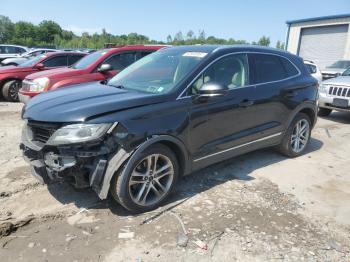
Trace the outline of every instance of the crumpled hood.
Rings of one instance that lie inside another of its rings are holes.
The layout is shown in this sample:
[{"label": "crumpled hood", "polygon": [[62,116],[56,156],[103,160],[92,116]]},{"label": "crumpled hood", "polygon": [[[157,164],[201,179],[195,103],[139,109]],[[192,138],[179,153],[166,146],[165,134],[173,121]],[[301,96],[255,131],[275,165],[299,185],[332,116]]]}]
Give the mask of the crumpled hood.
[{"label": "crumpled hood", "polygon": [[334,74],[338,73],[342,74],[346,69],[340,68],[326,68],[320,72],[323,74]]},{"label": "crumpled hood", "polygon": [[110,86],[104,85],[98,82],[91,83],[61,88],[56,90],[43,93],[31,99],[26,106],[23,116],[24,119],[47,122],[81,122],[96,116],[110,113],[135,107],[162,102],[165,100],[162,96],[143,93],[124,89],[120,89]]},{"label": "crumpled hood", "polygon": [[1,67],[0,68],[0,74],[4,74],[13,73],[22,72],[31,71],[33,70],[32,67],[27,67],[11,66],[3,66]]},{"label": "crumpled hood", "polygon": [[343,85],[350,86],[350,76],[340,76],[338,77],[329,79],[322,82],[323,84],[330,85]]},{"label": "crumpled hood", "polygon": [[55,78],[60,78],[69,77],[73,76],[80,75],[82,70],[74,69],[66,67],[62,67],[64,68],[59,68],[41,71],[30,75],[25,78],[28,80],[32,80],[43,77],[47,77],[52,79]]}]

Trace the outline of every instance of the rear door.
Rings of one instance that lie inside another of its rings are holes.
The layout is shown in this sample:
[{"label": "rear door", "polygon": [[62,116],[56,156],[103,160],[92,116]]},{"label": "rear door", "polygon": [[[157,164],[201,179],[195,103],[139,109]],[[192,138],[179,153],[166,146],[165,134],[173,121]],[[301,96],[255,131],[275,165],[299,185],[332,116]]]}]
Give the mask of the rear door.
[{"label": "rear door", "polygon": [[44,66],[44,69],[52,69],[61,67],[65,67],[68,66],[68,58],[66,54],[61,54],[63,55],[58,55],[51,57],[47,58],[46,60],[42,62]]},{"label": "rear door", "polygon": [[295,78],[299,73],[298,69],[286,58],[278,55],[270,54],[254,53],[256,54],[249,54],[250,60],[252,64],[252,76],[253,82],[256,86],[255,95],[256,125],[260,127],[261,130],[260,137],[264,137],[277,134],[284,130],[284,125],[289,115],[291,108],[295,106],[294,104],[299,102],[293,102],[293,98],[299,93],[296,87]]}]

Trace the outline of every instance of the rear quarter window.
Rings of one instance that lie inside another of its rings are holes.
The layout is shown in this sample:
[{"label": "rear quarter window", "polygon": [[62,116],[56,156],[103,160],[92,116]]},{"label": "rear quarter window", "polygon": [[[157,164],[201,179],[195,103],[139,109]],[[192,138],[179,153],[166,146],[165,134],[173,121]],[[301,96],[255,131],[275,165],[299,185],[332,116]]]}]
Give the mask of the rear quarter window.
[{"label": "rear quarter window", "polygon": [[282,80],[290,77],[298,75],[298,71],[294,65],[287,59],[280,56],[275,55],[263,54],[254,54],[253,57],[254,68],[255,78],[255,84],[260,83],[276,81]]}]

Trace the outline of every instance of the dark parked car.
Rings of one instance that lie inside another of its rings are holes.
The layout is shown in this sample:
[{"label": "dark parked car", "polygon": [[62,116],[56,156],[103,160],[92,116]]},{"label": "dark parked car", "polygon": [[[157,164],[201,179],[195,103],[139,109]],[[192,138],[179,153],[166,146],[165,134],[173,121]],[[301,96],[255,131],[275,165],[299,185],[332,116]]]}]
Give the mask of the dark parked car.
[{"label": "dark parked car", "polygon": [[[22,80],[27,76],[36,72],[41,72],[52,69],[57,68],[70,66],[79,60],[86,55],[85,53],[61,52],[53,52],[51,53],[47,53],[44,55],[37,56],[23,63],[18,66],[6,66],[0,67],[0,89],[2,94],[7,101],[18,101],[18,92],[22,84]],[[46,79],[41,79],[35,83],[41,86],[46,85],[42,81]]]},{"label": "dark parked car", "polygon": [[68,180],[78,187],[92,187],[101,199],[106,199],[109,191],[114,199],[126,208],[133,211],[146,211],[159,206],[173,190],[179,178],[201,168],[259,148],[277,146],[282,153],[291,157],[299,156],[304,152],[309,142],[312,128],[316,122],[318,83],[307,71],[301,58],[283,51],[252,46],[183,46],[163,49],[141,59],[119,73],[104,86],[97,82],[48,92],[32,99],[22,113],[26,123],[24,128],[21,146],[26,160],[30,163],[34,176],[47,183],[53,180]]}]

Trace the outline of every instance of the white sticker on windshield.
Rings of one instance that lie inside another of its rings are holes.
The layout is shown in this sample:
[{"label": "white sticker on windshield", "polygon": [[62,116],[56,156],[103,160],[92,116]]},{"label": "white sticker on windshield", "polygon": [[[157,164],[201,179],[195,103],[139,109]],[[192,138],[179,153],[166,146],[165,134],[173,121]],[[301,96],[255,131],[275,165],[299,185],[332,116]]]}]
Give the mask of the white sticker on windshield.
[{"label": "white sticker on windshield", "polygon": [[163,87],[159,87],[157,91],[160,92],[161,92],[165,89]]},{"label": "white sticker on windshield", "polygon": [[200,52],[187,52],[183,54],[183,56],[190,57],[195,57],[202,58],[206,56],[207,54],[208,53]]}]

